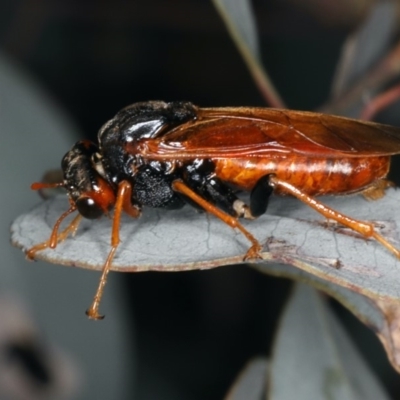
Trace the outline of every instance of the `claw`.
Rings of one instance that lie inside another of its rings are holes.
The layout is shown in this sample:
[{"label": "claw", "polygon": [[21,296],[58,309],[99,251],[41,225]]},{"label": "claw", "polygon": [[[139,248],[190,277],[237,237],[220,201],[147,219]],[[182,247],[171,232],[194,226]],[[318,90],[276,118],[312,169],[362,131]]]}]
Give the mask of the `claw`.
[{"label": "claw", "polygon": [[98,313],[98,311],[92,307],[90,307],[90,308],[86,310],[86,315],[87,315],[89,319],[96,320],[100,320],[104,319],[105,316]]},{"label": "claw", "polygon": [[244,262],[245,261],[253,259],[255,260],[258,259],[262,259],[261,250],[262,250],[262,246],[259,244],[254,244],[247,252],[244,258]]}]

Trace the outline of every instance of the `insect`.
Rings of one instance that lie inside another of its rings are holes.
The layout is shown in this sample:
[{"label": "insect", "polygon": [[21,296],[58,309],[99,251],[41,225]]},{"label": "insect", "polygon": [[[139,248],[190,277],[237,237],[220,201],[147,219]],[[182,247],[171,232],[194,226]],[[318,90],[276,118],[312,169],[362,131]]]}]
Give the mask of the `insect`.
[{"label": "insect", "polygon": [[[100,319],[99,306],[113,258],[120,242],[119,230],[122,211],[135,218],[140,217],[142,206],[179,209],[187,203],[212,214],[230,226],[241,231],[251,244],[245,259],[259,258],[263,245],[239,222],[239,218],[254,219],[266,212],[269,197],[273,193],[293,196],[307,204],[328,219],[334,220],[366,237],[375,239],[400,259],[400,251],[374,229],[373,223],[354,219],[324,205],[314,197],[320,195],[341,195],[359,193],[370,199],[382,197],[387,187],[393,185],[386,179],[389,169],[391,155],[400,153],[400,129],[390,126],[309,112],[261,108],[199,108],[188,102],[172,102],[151,101],[133,104],[120,111],[99,130],[97,145],[89,141],[78,141],[62,159],[63,181],[55,184],[33,183],[32,190],[63,186],[68,193],[70,208],[59,217],[48,240],[27,250],[27,256],[34,259],[35,253],[48,247],[53,248],[78,228],[81,218],[96,219],[114,209],[112,222],[111,247],[103,268],[98,288],[87,314],[91,319]],[[63,232],[58,231],[64,218],[76,211],[77,215]],[[237,190],[250,192],[248,205],[237,197]]]}]

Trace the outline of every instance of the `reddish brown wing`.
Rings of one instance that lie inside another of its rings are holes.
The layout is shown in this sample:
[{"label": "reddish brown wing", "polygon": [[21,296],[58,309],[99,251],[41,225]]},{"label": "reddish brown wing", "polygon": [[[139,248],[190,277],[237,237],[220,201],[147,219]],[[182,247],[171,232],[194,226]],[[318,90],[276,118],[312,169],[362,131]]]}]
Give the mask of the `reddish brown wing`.
[{"label": "reddish brown wing", "polygon": [[156,139],[147,141],[138,147],[141,154],[149,158],[168,159],[202,158],[206,157],[225,158],[250,156],[255,157],[273,156],[274,153],[296,153],[316,157],[355,157],[379,155],[391,155],[400,153],[400,128],[363,121],[309,112],[262,108],[199,108],[198,119],[179,126]]}]

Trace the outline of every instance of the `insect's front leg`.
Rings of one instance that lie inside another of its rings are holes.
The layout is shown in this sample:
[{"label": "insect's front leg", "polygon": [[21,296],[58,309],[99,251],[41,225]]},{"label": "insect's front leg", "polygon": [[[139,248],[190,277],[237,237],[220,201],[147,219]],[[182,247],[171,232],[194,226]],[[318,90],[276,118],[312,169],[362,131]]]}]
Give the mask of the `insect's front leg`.
[{"label": "insect's front leg", "polygon": [[37,244],[25,252],[28,259],[32,260],[35,258],[35,254],[39,251],[41,251],[47,248],[56,249],[57,244],[65,240],[71,233],[72,237],[76,232],[82,219],[82,215],[78,214],[61,233],[58,232],[60,226],[62,222],[69,214],[73,213],[76,209],[75,205],[71,205],[71,207],[59,217],[54,226],[51,235],[49,239],[41,243]]},{"label": "insect's front leg", "polygon": [[115,254],[120,242],[120,224],[121,216],[123,211],[132,217],[139,217],[141,212],[140,207],[131,203],[132,191],[131,183],[127,181],[121,181],[118,186],[118,190],[116,198],[113,220],[111,239],[111,247],[105,263],[102,270],[101,278],[92,303],[86,312],[87,316],[91,319],[97,320],[105,318],[99,312],[100,303],[106,283],[109,271],[110,271]]}]

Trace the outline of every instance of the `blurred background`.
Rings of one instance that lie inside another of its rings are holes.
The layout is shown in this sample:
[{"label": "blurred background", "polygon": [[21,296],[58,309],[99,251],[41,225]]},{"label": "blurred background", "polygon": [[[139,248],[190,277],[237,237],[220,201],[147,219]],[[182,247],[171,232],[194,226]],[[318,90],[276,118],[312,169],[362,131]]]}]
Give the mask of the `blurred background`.
[{"label": "blurred background", "polygon": [[[79,136],[95,140],[98,128],[122,107],[138,101],[153,100],[188,100],[200,106],[266,106],[212,2],[198,0],[96,1],[3,0],[0,5],[0,57],[46,97],[46,106],[63,116],[79,131]],[[121,368],[125,374],[113,383],[120,388],[116,399],[221,399],[246,361],[254,355],[268,355],[279,315],[290,288],[289,281],[264,276],[249,268],[231,266],[214,270],[176,273],[111,274],[119,300],[107,309],[107,319],[113,314],[117,315],[118,332],[112,332],[101,338],[98,351],[113,350],[113,343],[118,343],[118,355],[126,360]],[[346,39],[367,17],[373,1],[328,1],[324,2],[288,0],[253,1],[264,63],[272,81],[289,108],[311,110],[318,108],[328,100],[337,62]],[[393,396],[399,392],[399,381],[387,361],[381,345],[373,334],[338,305],[335,305],[363,353]],[[66,354],[70,350],[61,336],[69,330],[76,332],[88,329],[82,313],[88,303],[83,300],[75,305],[73,281],[82,279],[79,271],[71,269],[68,273],[71,285],[64,288],[76,313],[53,336],[45,329],[55,323],[46,307],[55,307],[55,298],[48,297],[40,306],[40,312],[31,304],[38,328],[44,336],[61,345]],[[16,197],[25,197],[30,188],[21,182],[33,182],[41,178],[37,171],[46,172],[50,158],[38,156],[37,150],[51,152],[51,161],[60,159],[77,137],[64,135],[65,148],[48,148],[36,125],[30,124],[31,143],[24,157],[30,157],[38,169],[13,170]],[[96,364],[97,375],[92,376],[92,385],[100,385],[97,394],[83,382],[76,385],[69,398],[109,398],[101,388],[118,369],[109,368],[107,361],[92,354],[84,367],[77,351],[71,349],[77,368],[89,369]],[[42,286],[53,286],[52,276],[65,267],[29,265],[14,250],[13,257],[18,257],[18,273],[22,280],[27,268],[33,276],[36,269],[44,272]],[[84,299],[90,299],[98,278],[96,273],[86,273],[88,284]],[[69,345],[89,346],[91,336],[75,334]],[[38,288],[25,283],[29,294],[33,299]],[[15,217],[4,204],[2,210],[10,221]],[[29,203],[31,208],[40,199],[34,194]],[[22,163],[17,150],[12,156],[14,162]],[[2,130],[0,134],[3,144],[9,132]],[[96,331],[104,329],[102,324],[91,323]],[[0,104],[6,102],[7,93],[0,94]],[[0,151],[3,158],[7,149],[2,144]],[[394,116],[385,122],[400,123]],[[24,110],[21,106],[19,117],[24,119]],[[20,146],[27,145],[21,135]],[[107,288],[106,297],[114,296]],[[57,161],[51,167],[60,167]]]}]

